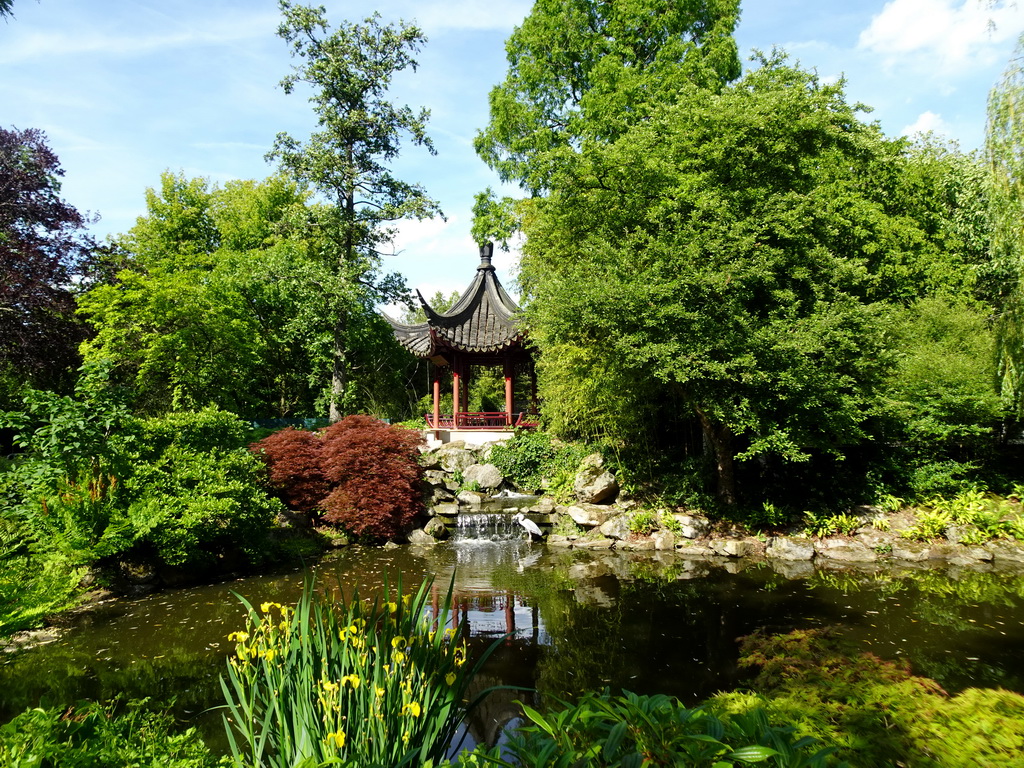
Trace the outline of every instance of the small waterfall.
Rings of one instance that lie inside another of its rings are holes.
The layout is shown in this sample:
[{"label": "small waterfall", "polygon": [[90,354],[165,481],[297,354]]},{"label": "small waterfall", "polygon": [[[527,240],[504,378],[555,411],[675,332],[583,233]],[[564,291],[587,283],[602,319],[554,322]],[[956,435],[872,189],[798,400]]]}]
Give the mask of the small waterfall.
[{"label": "small waterfall", "polygon": [[527,536],[525,529],[515,520],[513,514],[505,512],[479,512],[473,513],[461,512],[456,518],[453,542],[496,542],[525,540]]}]

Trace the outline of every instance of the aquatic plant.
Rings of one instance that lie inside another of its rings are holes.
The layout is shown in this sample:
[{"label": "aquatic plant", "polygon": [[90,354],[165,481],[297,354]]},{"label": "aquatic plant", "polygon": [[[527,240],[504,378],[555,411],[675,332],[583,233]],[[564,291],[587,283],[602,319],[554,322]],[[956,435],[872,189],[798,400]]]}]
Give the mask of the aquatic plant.
[{"label": "aquatic plant", "polygon": [[466,704],[469,683],[494,646],[470,668],[465,641],[457,630],[446,626],[450,618],[451,587],[434,616],[427,611],[432,594],[432,581],[424,581],[414,593],[403,594],[401,579],[394,588],[385,583],[383,597],[366,604],[357,593],[338,604],[316,593],[308,581],[295,607],[266,602],[257,609],[240,597],[248,612],[245,630],[228,635],[236,644],[221,683],[227,704],[224,719],[234,765],[240,768],[282,768],[304,764],[319,765],[326,762],[364,766],[423,766],[441,762],[461,722],[485,694]]}]

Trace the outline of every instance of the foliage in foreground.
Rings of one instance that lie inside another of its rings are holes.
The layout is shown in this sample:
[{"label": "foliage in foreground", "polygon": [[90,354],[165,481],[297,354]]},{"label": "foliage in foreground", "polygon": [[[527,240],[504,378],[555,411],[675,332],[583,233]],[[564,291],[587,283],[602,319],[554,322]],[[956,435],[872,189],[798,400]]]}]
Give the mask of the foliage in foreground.
[{"label": "foliage in foreground", "polygon": [[206,746],[195,729],[176,733],[171,715],[145,710],[146,700],[127,702],[123,712],[118,711],[117,704],[106,706],[88,702],[72,709],[38,708],[27,710],[0,728],[0,763],[8,768],[123,768],[130,765],[139,768],[212,768],[220,763]]},{"label": "foliage in foreground", "polygon": [[575,705],[566,704],[546,716],[524,705],[524,710],[531,723],[517,729],[507,746],[514,760],[510,763],[499,758],[498,750],[478,750],[472,762],[467,757],[463,764],[568,768],[581,765],[629,768],[642,766],[675,765],[716,768],[757,763],[782,768],[812,768],[825,765],[832,748],[820,748],[816,739],[796,736],[792,727],[772,725],[763,711],[757,709],[721,718],[705,707],[685,708],[675,699],[663,695],[640,696],[627,692],[620,696],[612,696],[606,690],[603,694],[588,693]]},{"label": "foliage in foreground", "polygon": [[428,579],[414,593],[403,595],[401,580],[393,590],[386,584],[383,597],[368,605],[356,594],[335,604],[316,595],[308,582],[295,608],[264,602],[258,611],[243,600],[248,612],[246,631],[231,633],[237,648],[221,681],[229,714],[224,720],[235,765],[245,768],[332,764],[356,766],[421,766],[441,763],[461,721],[480,699],[465,703],[469,683],[489,652],[472,667],[466,667],[466,642],[447,626],[451,604],[450,589],[436,616],[427,613],[433,585]]},{"label": "foliage in foreground", "polygon": [[271,484],[281,499],[292,508],[314,515],[362,539],[383,539],[400,535],[408,529],[415,515],[422,510],[421,470],[417,462],[420,435],[415,431],[390,425],[366,415],[351,415],[320,431],[310,432],[287,428],[254,444],[251,449],[269,466]]},{"label": "foliage in foreground", "polygon": [[838,755],[854,767],[872,768],[882,765],[910,765],[920,768],[1019,765],[1024,749],[1024,696],[1001,689],[969,689],[951,697],[935,681],[911,674],[907,666],[882,660],[871,654],[851,652],[834,636],[819,629],[776,636],[752,635],[744,640],[741,663],[759,670],[751,688],[757,693],[736,692],[718,695],[713,701],[716,707],[745,711],[753,706],[765,706],[772,717],[795,725],[801,734],[813,736],[839,747]]}]

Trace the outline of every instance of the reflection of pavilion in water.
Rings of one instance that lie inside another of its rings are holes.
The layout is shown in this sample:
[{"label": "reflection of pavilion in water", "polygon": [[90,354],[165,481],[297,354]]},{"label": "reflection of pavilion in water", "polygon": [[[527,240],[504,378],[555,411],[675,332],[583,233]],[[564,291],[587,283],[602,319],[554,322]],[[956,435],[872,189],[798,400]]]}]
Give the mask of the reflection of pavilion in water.
[{"label": "reflection of pavilion in water", "polygon": [[[457,584],[452,596],[452,622],[468,640],[471,658],[479,658],[493,642],[499,641],[483,671],[475,677],[468,692],[470,702],[486,689],[497,686],[504,687],[490,692],[470,715],[467,722],[464,747],[471,749],[475,743],[498,744],[506,728],[517,724],[522,716],[520,701],[536,707],[536,672],[542,647],[550,642],[536,605],[530,605],[521,594],[510,590],[498,592],[462,591]],[[446,590],[435,583],[432,597],[435,616],[438,611]]]}]

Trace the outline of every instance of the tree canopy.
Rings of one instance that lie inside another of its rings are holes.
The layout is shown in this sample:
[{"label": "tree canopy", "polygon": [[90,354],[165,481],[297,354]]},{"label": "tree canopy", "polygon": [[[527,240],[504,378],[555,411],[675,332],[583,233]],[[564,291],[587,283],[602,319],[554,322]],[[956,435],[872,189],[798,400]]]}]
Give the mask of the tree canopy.
[{"label": "tree canopy", "polygon": [[76,368],[76,349],[82,337],[81,328],[74,320],[74,285],[85,277],[96,243],[82,231],[90,220],[60,197],[62,170],[58,158],[47,145],[45,133],[36,129],[0,129],[0,377],[52,386],[66,370]]}]

